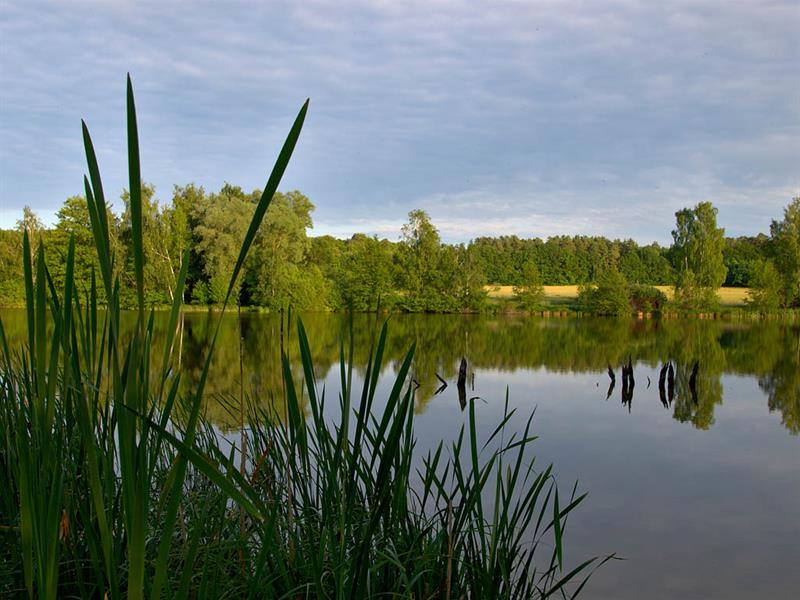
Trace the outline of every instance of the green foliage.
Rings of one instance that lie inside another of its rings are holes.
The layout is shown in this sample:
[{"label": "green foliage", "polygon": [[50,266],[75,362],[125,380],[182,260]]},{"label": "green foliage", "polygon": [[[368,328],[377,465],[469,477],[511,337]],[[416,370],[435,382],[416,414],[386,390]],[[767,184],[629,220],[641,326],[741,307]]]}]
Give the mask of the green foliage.
[{"label": "green foliage", "polygon": [[545,241],[538,239],[521,239],[516,236],[501,236],[497,238],[479,237],[470,244],[476,251],[489,283],[516,286],[523,284],[522,274],[524,265],[528,262],[536,263],[544,285],[561,285],[586,283],[594,280],[602,270],[613,266],[621,270],[629,281],[654,285],[665,284],[672,282],[672,270],[663,250],[656,244],[641,247],[632,240],[620,241],[598,237],[576,236],[554,236]]},{"label": "green foliage", "polygon": [[[205,290],[202,294],[210,304],[221,305],[225,298],[230,278],[236,263],[237,250],[243,241],[254,210],[253,195],[246,195],[239,187],[225,184],[219,193],[202,196],[203,203],[193,206],[193,217],[197,223],[194,229],[197,253],[202,257],[204,286]],[[238,299],[242,280],[238,277],[234,284],[234,297]],[[197,297],[202,295],[198,290]]]},{"label": "green foliage", "polygon": [[780,306],[782,302],[783,283],[779,274],[772,262],[768,261],[755,262],[751,278],[751,286],[748,294],[747,303],[758,312],[765,313],[771,312],[777,310]]},{"label": "green foliage", "polygon": [[[57,214],[57,223],[48,236],[48,268],[57,287],[62,288],[65,282],[66,272],[66,259],[70,240],[74,238],[75,248],[74,271],[77,291],[84,297],[90,292],[92,273],[100,274],[100,263],[96,252],[89,207],[85,196],[74,196],[67,199]],[[123,269],[119,269],[116,265],[124,264],[125,250],[119,238],[119,222],[109,208],[105,207],[106,217],[109,227],[109,240],[110,252],[116,257],[114,274],[123,274]],[[105,298],[104,291],[100,291],[101,297]]]},{"label": "green foliage", "polygon": [[[352,394],[353,333],[341,341],[339,410],[333,423],[318,385],[308,338],[301,322],[297,327],[302,376],[298,379],[286,354],[280,353],[286,412],[252,411],[245,427],[244,400],[240,396],[240,445],[232,450],[202,418],[201,408],[225,309],[238,290],[240,275],[300,134],[309,102],[301,108],[243,234],[233,266],[221,264],[230,278],[221,300],[222,312],[210,327],[210,341],[197,384],[182,394],[178,326],[190,258],[185,252],[176,278],[164,344],[154,345],[155,317],[145,313],[146,246],[143,240],[151,206],[140,176],[135,106],[129,77],[127,93],[130,194],[125,229],[132,258],[136,299],[130,331],[123,337],[119,282],[94,147],[84,125],[84,138],[91,182],[86,180],[86,201],[107,308],[99,310],[94,277],[85,303],[75,294],[75,235],[68,243],[62,289],[53,287],[42,244],[33,265],[27,231],[22,238],[28,342],[23,353],[11,353],[0,320],[0,456],[2,540],[3,592],[27,592],[28,597],[180,598],[253,597],[381,597],[544,597],[583,590],[591,566],[604,563],[593,558],[568,571],[564,568],[563,543],[567,519],[584,498],[575,491],[561,503],[551,468],[534,469],[530,416],[520,435],[505,431],[515,417],[507,402],[500,424],[487,439],[478,439],[474,399],[466,426],[448,448],[442,443],[419,462],[414,459],[414,392],[409,380],[415,347],[407,351],[382,408],[375,401],[388,338],[386,325],[370,343],[362,391]],[[236,201],[239,192],[227,189],[226,203]]]},{"label": "green foliage", "polygon": [[533,261],[528,261],[523,265],[522,272],[522,284],[513,288],[515,299],[523,310],[535,310],[541,307],[542,301],[544,297],[544,290],[538,268]]},{"label": "green foliage", "polygon": [[633,242],[629,240],[623,244],[618,268],[629,282],[642,285],[663,285],[669,283],[673,280],[673,273],[672,268],[665,255],[665,251],[655,243],[645,246],[639,247]]},{"label": "green foliage", "polygon": [[800,197],[795,197],[785,209],[782,222],[773,220],[770,228],[774,255],[774,261],[783,283],[782,288],[782,302],[784,306],[794,306],[800,304]]},{"label": "green foliage", "polygon": [[298,308],[325,308],[327,299],[327,289],[319,269],[315,266],[306,264],[308,245],[306,230],[312,226],[311,213],[314,207],[310,200],[298,191],[293,191],[286,194],[277,193],[268,209],[263,225],[256,238],[253,259],[249,266],[252,282],[248,291],[255,304],[275,310],[292,306]]},{"label": "green foliage", "polygon": [[665,294],[660,290],[653,286],[641,285],[632,285],[630,288],[630,304],[632,309],[637,312],[660,312],[667,304],[668,300]]},{"label": "green foliage", "polygon": [[22,234],[15,230],[0,230],[0,302],[9,305],[16,305],[24,302],[25,294],[21,256],[22,256]]},{"label": "green foliage", "polygon": [[673,307],[680,311],[689,312],[695,312],[714,311],[718,309],[719,305],[719,300],[716,292],[716,288],[705,287],[698,284],[698,279],[694,272],[687,270],[679,274],[675,287],[675,291],[672,303]]},{"label": "green foliage", "polygon": [[[198,246],[198,236],[195,229],[199,223],[197,217],[201,211],[196,211],[195,207],[204,207],[207,201],[204,187],[193,184],[182,186],[175,185],[173,189],[172,204],[172,228],[175,234],[176,252],[179,248],[182,256],[184,252],[189,251],[189,265],[187,273],[187,295],[194,302],[195,297],[204,298],[198,304],[208,304],[210,300],[207,284],[204,279],[203,262]],[[205,288],[200,290],[196,289],[198,287]]]},{"label": "green foliage", "polygon": [[25,205],[23,209],[23,218],[17,221],[17,230],[22,234],[27,233],[30,241],[32,256],[36,255],[41,238],[45,228],[42,222],[30,206]]},{"label": "green foliage", "polygon": [[392,292],[392,251],[388,242],[379,240],[375,237],[369,237],[359,233],[347,241],[339,259],[336,277],[336,285],[339,297],[338,305],[342,308],[350,307],[358,311],[367,311],[376,310],[379,302],[385,307],[387,303],[387,298]]},{"label": "green foliage", "polygon": [[671,251],[676,272],[674,304],[682,311],[715,310],[718,305],[716,290],[724,282],[727,271],[723,260],[724,238],[724,229],[718,228],[716,220],[717,210],[710,202],[701,202],[692,209],[686,208],[676,212],[676,229],[672,231],[674,242]]},{"label": "green foliage", "polygon": [[[144,255],[143,268],[145,299],[147,305],[169,305],[174,299],[174,292],[182,256],[189,249],[190,235],[186,207],[174,204],[170,206],[160,207],[158,201],[154,199],[155,187],[144,183],[141,187],[143,249]],[[121,223],[121,237],[126,248],[127,267],[125,271],[128,281],[128,287],[133,288],[134,267],[132,258],[134,254],[131,223],[130,194],[125,190],[121,197],[125,207]]]},{"label": "green foliage", "polygon": [[[328,235],[309,238],[309,245],[307,257],[307,261],[311,264],[318,266],[326,280],[331,281],[336,281],[341,265],[342,256],[345,251],[347,242]],[[388,241],[383,240],[384,244],[391,245]],[[363,234],[357,234],[353,237],[357,237]]]},{"label": "green foliage", "polygon": [[717,227],[717,209],[709,202],[701,202],[692,209],[686,208],[676,212],[676,229],[672,231],[674,242],[672,249],[673,264],[677,272],[681,274],[687,271],[693,274],[693,284],[703,288],[717,289],[724,282],[727,270],[723,261],[724,229]]},{"label": "green foliage", "polygon": [[755,237],[726,238],[723,253],[723,259],[728,272],[723,285],[733,287],[747,287],[751,285],[751,278],[754,269],[759,261],[763,261],[768,253],[768,239],[766,235],[760,234]]},{"label": "green foliage", "polygon": [[[546,241],[509,236],[476,239],[468,244],[443,244],[433,223],[424,211],[412,211],[400,243],[355,234],[350,241],[327,236],[308,237],[314,206],[306,196],[297,192],[278,193],[233,292],[241,304],[276,309],[289,306],[314,310],[341,309],[374,310],[379,296],[382,307],[417,312],[481,311],[486,307],[485,283],[525,287],[527,265],[535,265],[542,285],[585,284],[596,280],[604,270],[618,269],[631,285],[689,284],[677,293],[680,310],[713,310],[718,303],[710,282],[719,281],[719,243],[723,231],[715,227],[715,210],[708,202],[679,212],[676,242],[668,252],[656,244],[640,246],[635,242],[583,236],[555,236]],[[145,305],[168,305],[172,299],[180,258],[188,249],[189,261],[185,296],[195,304],[220,304],[224,299],[238,241],[243,238],[258,195],[226,183],[219,192],[209,194],[193,184],[174,188],[170,205],[157,202],[152,187],[140,185],[142,201],[143,288]],[[800,285],[800,275],[796,275],[796,240],[791,236],[794,211],[788,206],[784,221],[773,223],[773,239],[762,236],[723,239],[722,266],[727,269],[725,285],[749,285],[759,263],[770,259],[782,274],[782,306],[800,302],[794,286]],[[98,264],[91,251],[90,216],[84,198],[74,197],[64,202],[56,228],[46,230],[30,210],[18,224],[51,244],[47,259],[56,284],[63,282],[68,234],[76,233],[76,269],[80,293],[86,295],[93,267],[97,273]],[[115,274],[121,275],[120,298],[123,307],[136,305],[135,266],[128,194],[124,193],[125,211],[120,219],[105,209]],[[21,239],[14,231],[0,234],[0,300],[11,305],[22,302],[24,285],[19,262]],[[662,302],[655,296],[641,301],[642,306]],[[716,279],[708,275],[708,265],[716,265]],[[522,308],[540,305],[526,300]]]},{"label": "green foliage", "polygon": [[609,268],[599,274],[594,285],[582,286],[579,291],[579,303],[593,313],[600,315],[618,316],[627,315],[631,312],[630,292],[628,283],[625,278],[617,269]]},{"label": "green foliage", "polygon": [[451,274],[451,280],[450,293],[455,309],[460,310],[480,311],[485,305],[487,293],[484,288],[486,281],[485,274],[477,254],[471,247],[461,244],[456,246],[446,246],[445,251],[449,256],[450,268],[446,267]]},{"label": "green foliage", "polygon": [[398,277],[402,297],[399,302],[404,309],[414,312],[427,312],[448,311],[452,309],[451,303],[448,297],[452,274],[445,271],[443,263],[444,255],[438,231],[432,224],[428,215],[423,210],[414,210],[409,213],[409,220],[402,228],[402,239],[397,251]]}]

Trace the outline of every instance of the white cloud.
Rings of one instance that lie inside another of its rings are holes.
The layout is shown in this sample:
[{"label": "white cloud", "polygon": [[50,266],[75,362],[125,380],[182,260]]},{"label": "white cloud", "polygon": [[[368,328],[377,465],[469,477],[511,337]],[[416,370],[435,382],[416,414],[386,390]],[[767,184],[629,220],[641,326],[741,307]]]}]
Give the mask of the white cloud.
[{"label": "white cloud", "polygon": [[[124,73],[132,70],[140,118],[144,175],[165,198],[174,183],[198,182],[214,189],[226,179],[248,188],[260,186],[300,101],[311,95],[312,111],[285,184],[305,190],[318,205],[318,222],[338,231],[367,224],[376,232],[398,230],[407,210],[421,205],[439,218],[443,234],[458,238],[510,230],[595,232],[640,238],[668,236],[675,206],[713,198],[733,228],[763,227],[799,186],[795,157],[800,153],[800,48],[796,39],[800,10],[792,0],[751,3],[699,0],[658,3],[642,0],[579,2],[355,1],[308,0],[304,2],[226,3],[224,11],[211,2],[35,2],[0,5],[0,175],[0,227],[25,203],[52,214],[67,195],[80,192],[83,159],[77,119],[86,116],[99,152],[108,196],[115,197],[126,183],[124,148]],[[639,211],[637,219],[613,219],[622,211]]]}]

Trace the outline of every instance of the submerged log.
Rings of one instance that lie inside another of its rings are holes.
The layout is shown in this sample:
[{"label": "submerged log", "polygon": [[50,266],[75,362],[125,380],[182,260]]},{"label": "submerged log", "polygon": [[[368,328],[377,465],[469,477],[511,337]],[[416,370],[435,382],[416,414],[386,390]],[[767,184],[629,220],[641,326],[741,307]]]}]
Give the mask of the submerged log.
[{"label": "submerged log", "polygon": [[462,357],[459,369],[459,373],[457,383],[458,386],[465,386],[466,382],[467,372],[467,363],[466,359]]},{"label": "submerged log", "polygon": [[457,388],[458,392],[459,404],[462,411],[465,410],[467,403],[466,390],[466,386],[458,386]]},{"label": "submerged log", "polygon": [[466,359],[462,357],[459,369],[459,373],[457,383],[457,388],[460,406],[462,411],[465,409],[467,401],[466,398],[466,387],[467,367],[467,363]]}]

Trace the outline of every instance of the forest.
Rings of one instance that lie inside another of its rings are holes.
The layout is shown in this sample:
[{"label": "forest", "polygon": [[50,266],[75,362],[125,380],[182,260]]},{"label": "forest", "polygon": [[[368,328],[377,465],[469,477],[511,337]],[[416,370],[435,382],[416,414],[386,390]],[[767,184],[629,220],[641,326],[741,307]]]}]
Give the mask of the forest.
[{"label": "forest", "polygon": [[[489,308],[486,285],[513,285],[517,309],[535,309],[542,304],[542,285],[580,285],[579,303],[599,314],[620,314],[641,308],[659,308],[666,298],[651,286],[675,286],[674,308],[689,310],[714,309],[716,289],[722,286],[749,287],[749,304],[761,311],[797,306],[800,301],[800,197],[793,199],[765,234],[728,238],[717,224],[717,209],[708,201],[677,212],[671,247],[588,236],[554,236],[547,239],[508,236],[475,238],[466,244],[444,244],[435,225],[423,210],[411,210],[397,242],[357,233],[345,241],[328,235],[312,237],[314,203],[299,191],[276,193],[234,292],[241,306],[277,310],[290,306],[296,309],[373,311],[378,307],[409,312],[449,312],[480,311]],[[170,305],[183,253],[190,255],[184,303],[201,306],[221,305],[240,245],[260,195],[226,183],[217,193],[192,184],[174,187],[170,203],[157,201],[153,186],[142,186],[145,293],[148,306]],[[85,196],[72,196],[63,203],[54,226],[47,229],[32,209],[26,207],[15,229],[0,230],[0,305],[10,306],[23,304],[22,237],[27,230],[34,247],[43,242],[47,248],[48,267],[56,287],[63,285],[69,237],[75,236],[75,268],[79,290],[87,293],[98,266]],[[129,194],[121,193],[122,215],[106,208],[123,306],[134,305],[131,220]]]}]

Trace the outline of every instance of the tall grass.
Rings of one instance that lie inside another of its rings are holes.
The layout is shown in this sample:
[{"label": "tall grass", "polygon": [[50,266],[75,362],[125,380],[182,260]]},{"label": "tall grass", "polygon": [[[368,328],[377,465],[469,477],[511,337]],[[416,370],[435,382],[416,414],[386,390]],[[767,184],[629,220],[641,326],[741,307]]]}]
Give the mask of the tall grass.
[{"label": "tall grass", "polygon": [[[144,305],[141,178],[134,97],[129,77],[127,88],[128,160],[137,309],[134,332],[121,336],[119,292],[98,163],[87,125],[82,128],[89,175],[84,180],[100,273],[83,299],[74,286],[74,240],[69,243],[64,289],[56,290],[47,268],[43,244],[33,259],[27,234],[23,240],[28,339],[23,349],[10,348],[0,324],[0,592],[38,597],[158,598],[233,597],[305,598],[309,597],[520,598],[578,594],[592,569],[606,560],[593,559],[565,568],[563,536],[568,516],[583,499],[574,488],[567,501],[561,501],[549,467],[537,471],[531,456],[531,417],[520,434],[506,432],[515,417],[507,402],[503,418],[487,440],[479,440],[474,405],[470,404],[468,424],[452,444],[441,443],[421,458],[415,451],[411,347],[400,366],[388,397],[375,402],[388,334],[386,324],[373,335],[362,389],[352,389],[353,331],[341,341],[341,388],[333,421],[316,382],[310,346],[301,320],[296,323],[303,375],[296,381],[285,352],[283,362],[286,414],[250,409],[239,447],[229,447],[202,417],[204,390],[219,329],[217,324],[199,381],[190,394],[178,394],[181,375],[173,353],[189,258],[184,255],[163,346],[153,344],[153,314]],[[307,101],[297,116],[270,175],[241,248],[224,302],[227,307],[244,261],[297,142],[308,107]]]}]

